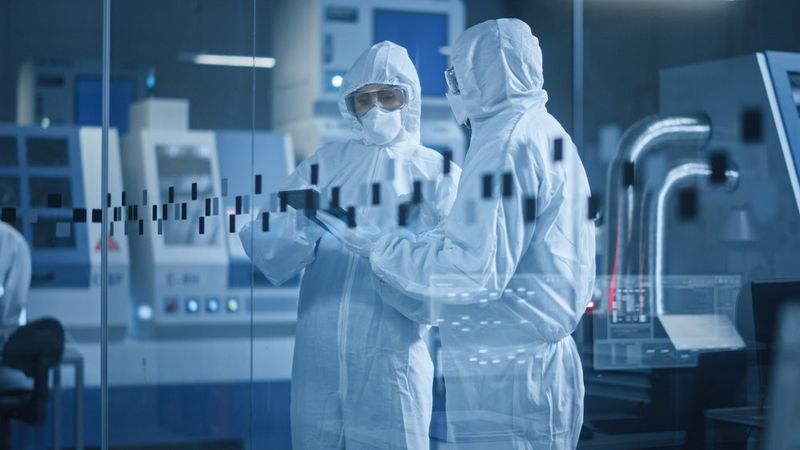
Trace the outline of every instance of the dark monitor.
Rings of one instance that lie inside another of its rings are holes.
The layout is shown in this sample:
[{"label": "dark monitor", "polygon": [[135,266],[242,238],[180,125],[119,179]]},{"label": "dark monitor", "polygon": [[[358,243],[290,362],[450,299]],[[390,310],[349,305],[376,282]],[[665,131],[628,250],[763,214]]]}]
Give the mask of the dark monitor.
[{"label": "dark monitor", "polygon": [[770,374],[770,369],[772,354],[772,349],[779,321],[778,316],[779,311],[789,302],[795,302],[800,303],[800,280],[770,280],[766,281],[756,281],[751,284],[755,339],[758,346],[757,355],[761,388],[766,387]]},{"label": "dark monitor", "polygon": [[[87,76],[78,76],[75,82],[76,112],[76,119],[76,125],[101,126],[102,100],[102,84],[100,76]],[[136,81],[130,78],[115,78],[110,81],[109,101],[110,125],[116,128],[123,134],[128,131],[129,121],[129,107],[136,99]]]},{"label": "dark monitor", "polygon": [[448,46],[448,16],[442,13],[417,12],[388,9],[375,9],[373,19],[373,39],[375,43],[388,40],[405,47],[417,70],[423,96],[439,96],[443,97],[446,91],[444,72],[447,68],[448,58],[444,49]]},{"label": "dark monitor", "polygon": [[786,138],[780,145],[790,176],[791,184],[798,208],[800,208],[800,150],[800,57],[797,53],[777,52],[768,51],[765,55],[769,70],[775,97],[774,101],[779,110],[779,114],[775,114],[774,120],[780,133],[781,127]]}]

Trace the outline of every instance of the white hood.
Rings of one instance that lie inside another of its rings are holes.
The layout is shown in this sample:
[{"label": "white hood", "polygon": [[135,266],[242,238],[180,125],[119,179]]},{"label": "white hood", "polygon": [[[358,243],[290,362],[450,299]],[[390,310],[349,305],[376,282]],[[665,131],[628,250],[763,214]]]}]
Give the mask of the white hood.
[{"label": "white hood", "polygon": [[395,141],[420,144],[420,84],[416,70],[407,53],[406,49],[389,41],[384,41],[374,45],[362,53],[345,75],[340,90],[338,105],[341,115],[350,121],[359,136],[362,129],[360,122],[349,112],[346,104],[345,97],[366,84],[386,84],[402,86],[407,90],[408,95],[407,104],[402,110],[403,130]]},{"label": "white hood", "polygon": [[516,110],[525,110],[537,107],[543,108],[547,100],[547,95],[543,88],[542,54],[538,39],[533,35],[529,26],[518,19],[498,19],[484,22],[469,28],[455,41],[452,49],[451,58],[467,114],[471,121],[475,121],[496,115],[499,111]]}]

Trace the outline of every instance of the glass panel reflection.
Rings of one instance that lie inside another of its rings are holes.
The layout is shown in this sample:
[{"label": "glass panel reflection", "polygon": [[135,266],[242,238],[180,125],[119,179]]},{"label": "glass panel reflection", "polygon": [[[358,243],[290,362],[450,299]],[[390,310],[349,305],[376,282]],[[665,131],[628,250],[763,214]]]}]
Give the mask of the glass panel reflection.
[{"label": "glass panel reflection", "polygon": [[[252,338],[263,334],[265,345],[287,346],[274,336],[287,332],[273,322],[252,322],[252,287],[250,266],[233,263],[233,238],[252,213],[253,101],[253,66],[254,2],[222,3],[203,1],[196,3],[179,2],[164,10],[161,2],[112,1],[112,23],[116,23],[111,54],[111,121],[116,117],[120,131],[119,188],[110,190],[114,237],[126,236],[129,250],[131,289],[117,299],[128,303],[128,327],[124,338],[109,345],[109,439],[111,447],[228,448],[259,448],[250,444],[251,392],[269,392],[270,383],[254,384],[253,349],[260,345]],[[236,171],[221,173],[223,154],[235,154]],[[241,137],[234,147],[223,145],[219,135],[231,131]],[[80,85],[86,95],[96,90],[89,77],[82,77]],[[92,118],[92,111],[81,109],[81,117]],[[184,34],[188,26],[204,32]],[[146,28],[128,26],[135,22],[147,24]]]},{"label": "glass panel reflection", "polygon": [[[4,347],[0,359],[0,447],[27,450],[47,448],[99,448],[100,409],[101,261],[97,245],[100,240],[100,224],[95,220],[101,212],[101,128],[75,121],[77,93],[74,81],[78,73],[101,72],[101,2],[89,2],[72,9],[44,1],[20,2],[0,1],[0,117],[0,207],[3,224],[0,228],[0,347]],[[115,238],[116,250],[109,258],[109,298],[118,299],[110,302],[108,333],[112,340],[121,338],[128,316],[128,304],[119,294],[128,290],[129,269],[118,266],[119,253],[127,253],[127,241]],[[84,105],[101,111],[100,93],[84,98]],[[109,137],[110,146],[118,148],[115,135]]]},{"label": "glass panel reflection", "polygon": [[[168,203],[171,194],[174,198],[211,199],[214,191],[210,158],[212,157],[211,150],[205,147],[157,145],[156,150],[160,196],[162,203]],[[167,246],[214,245],[219,242],[219,222],[211,220],[204,227],[202,235],[194,226],[194,221],[176,222],[167,222],[164,226],[164,241]],[[203,202],[191,202],[191,207],[187,212],[188,217],[199,217],[204,215],[205,206]]]},{"label": "glass panel reflection", "polygon": [[[796,321],[800,299],[800,46],[796,39],[797,2],[551,2],[427,0],[388,3],[384,0],[248,0],[244,2],[113,0],[107,165],[102,166],[102,1],[77,8],[54,1],[0,2],[0,348],[0,416],[0,446],[17,449],[98,448],[104,431],[112,449],[465,448],[727,448],[792,447],[798,365]],[[44,347],[60,346],[60,331],[46,317],[63,325],[65,349],[35,381],[15,360],[24,340],[34,325]],[[13,404],[9,389],[48,394],[37,414]],[[357,118],[338,103],[358,91],[370,93]],[[390,56],[357,61],[364,51],[386,39]],[[107,285],[107,329],[101,329],[101,285]],[[107,257],[101,260],[103,211],[108,217]],[[99,405],[103,382],[109,393],[107,410]],[[401,106],[381,96],[403,91]],[[108,356],[107,379],[101,379],[101,356]],[[109,353],[101,355],[101,336],[107,331]],[[498,16],[517,17],[522,21],[483,22]],[[109,176],[108,197],[101,192],[102,174]],[[100,414],[108,414],[108,429],[101,430]]]}]

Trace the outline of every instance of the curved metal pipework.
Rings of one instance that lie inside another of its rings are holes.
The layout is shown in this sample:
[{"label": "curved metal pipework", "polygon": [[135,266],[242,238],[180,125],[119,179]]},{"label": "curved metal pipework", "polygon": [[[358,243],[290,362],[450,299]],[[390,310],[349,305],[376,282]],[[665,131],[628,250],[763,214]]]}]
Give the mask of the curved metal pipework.
[{"label": "curved metal pipework", "polygon": [[[640,276],[648,276],[654,294],[655,312],[659,315],[664,314],[663,299],[663,281],[665,262],[665,253],[667,209],[669,202],[676,190],[682,187],[701,184],[699,178],[708,178],[712,172],[710,165],[705,162],[693,161],[680,164],[672,168],[668,173],[664,182],[657,191],[650,193],[644,197],[642,204],[642,211],[646,213],[642,217],[640,230],[641,234],[640,254],[646,254],[647,265],[641,268]],[[733,191],[737,187],[740,175],[738,169],[730,168],[725,172],[726,178],[725,182],[718,185],[704,184],[706,188],[714,190]]]},{"label": "curved metal pipework", "polygon": [[701,115],[681,116],[656,115],[644,119],[631,126],[622,137],[619,150],[615,159],[609,167],[607,180],[605,218],[607,225],[607,243],[604,269],[606,274],[613,274],[612,281],[616,275],[629,275],[638,273],[637,255],[636,220],[639,214],[641,191],[641,187],[634,185],[624,186],[624,177],[627,163],[633,163],[634,170],[638,170],[640,161],[652,150],[664,144],[675,144],[682,148],[703,146],[709,139],[711,131],[710,123],[706,117]]}]

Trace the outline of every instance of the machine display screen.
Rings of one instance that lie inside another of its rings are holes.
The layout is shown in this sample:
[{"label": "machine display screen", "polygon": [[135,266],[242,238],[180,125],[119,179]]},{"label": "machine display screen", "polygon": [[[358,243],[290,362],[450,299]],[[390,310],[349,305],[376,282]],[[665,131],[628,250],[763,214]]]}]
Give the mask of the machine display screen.
[{"label": "machine display screen", "polygon": [[[10,175],[0,176],[0,206],[5,207],[19,207],[21,204],[20,181],[19,177]],[[22,225],[21,216],[18,215],[12,224],[16,229],[22,233]]]},{"label": "machine display screen", "polygon": [[[211,163],[212,152],[209,148],[195,145],[167,144],[156,145],[157,165],[161,203],[168,203],[170,186],[174,189],[174,199],[176,204],[187,202],[187,220],[169,220],[164,222],[163,227],[164,243],[170,246],[210,246],[218,244],[220,231],[217,220],[205,220],[204,233],[200,234],[198,228],[198,218],[204,215],[204,199],[212,197],[214,192]],[[197,201],[191,201],[192,183],[197,183]]]},{"label": "machine display screen", "polygon": [[[734,326],[736,307],[741,286],[741,278],[736,275],[670,275],[661,277],[661,290],[655,278],[634,276],[620,278],[598,277],[595,285],[603,292],[608,292],[613,280],[615,296],[611,298],[596,297],[597,307],[593,310],[594,368],[605,370],[640,368],[694,366],[699,351],[738,348],[744,345]],[[659,312],[659,297],[663,303],[663,311]]]},{"label": "machine display screen", "polygon": [[7,207],[20,207],[20,185],[19,178],[15,176],[0,176],[0,205]]},{"label": "machine display screen", "polygon": [[67,177],[30,177],[29,182],[31,202],[31,206],[36,207],[49,207],[48,203],[50,195],[56,195],[60,196],[60,207],[73,207],[71,191],[71,179]]},{"label": "machine display screen", "polygon": [[16,138],[12,137],[0,137],[0,166],[6,166],[13,167],[17,165],[17,151]]},{"label": "machine display screen", "polygon": [[27,159],[28,165],[38,167],[69,167],[69,154],[68,143],[66,139],[56,138],[29,138],[27,141]]},{"label": "machine display screen", "polygon": [[795,104],[797,106],[798,114],[800,114],[800,73],[796,72],[790,72],[789,75],[789,79],[792,92],[792,96]]},{"label": "machine display screen", "polygon": [[33,247],[36,249],[58,249],[75,248],[76,244],[75,240],[74,225],[68,218],[39,217],[37,221],[33,224]]}]

